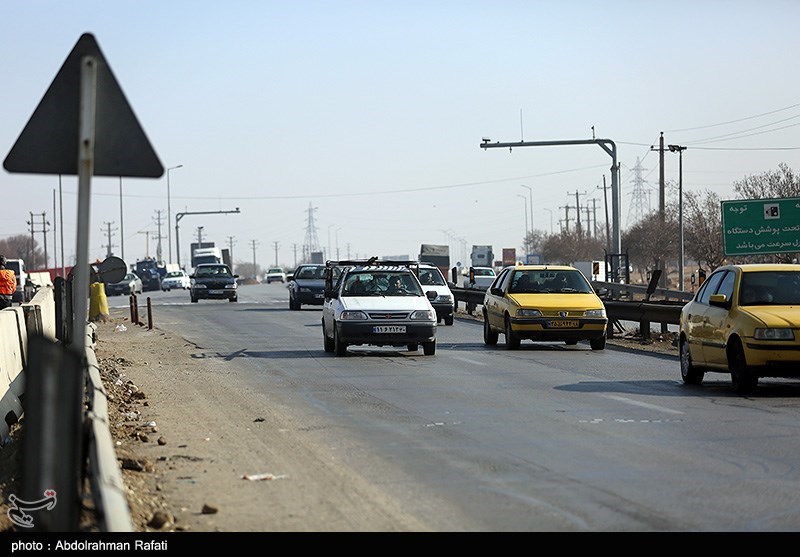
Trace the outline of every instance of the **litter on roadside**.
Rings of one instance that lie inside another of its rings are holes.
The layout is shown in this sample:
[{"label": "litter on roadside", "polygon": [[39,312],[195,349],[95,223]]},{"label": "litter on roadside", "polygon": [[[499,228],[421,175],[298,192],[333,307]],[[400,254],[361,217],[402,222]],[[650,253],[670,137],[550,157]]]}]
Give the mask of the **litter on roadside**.
[{"label": "litter on roadside", "polygon": [[269,473],[262,473],[260,474],[246,474],[242,476],[242,479],[253,481],[274,480],[280,479],[284,479],[287,475],[276,475]]}]

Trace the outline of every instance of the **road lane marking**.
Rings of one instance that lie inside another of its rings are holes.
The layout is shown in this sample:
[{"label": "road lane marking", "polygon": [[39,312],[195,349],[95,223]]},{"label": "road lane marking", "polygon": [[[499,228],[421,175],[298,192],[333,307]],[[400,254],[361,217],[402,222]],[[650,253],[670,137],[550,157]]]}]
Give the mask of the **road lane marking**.
[{"label": "road lane marking", "polygon": [[464,362],[470,364],[480,366],[486,366],[487,364],[483,362],[477,361],[472,359],[455,356],[451,356],[453,359]]},{"label": "road lane marking", "polygon": [[647,403],[641,402],[625,397],[614,395],[603,394],[602,396],[625,403],[644,408],[661,411],[667,413],[682,415],[685,414],[681,411]]}]

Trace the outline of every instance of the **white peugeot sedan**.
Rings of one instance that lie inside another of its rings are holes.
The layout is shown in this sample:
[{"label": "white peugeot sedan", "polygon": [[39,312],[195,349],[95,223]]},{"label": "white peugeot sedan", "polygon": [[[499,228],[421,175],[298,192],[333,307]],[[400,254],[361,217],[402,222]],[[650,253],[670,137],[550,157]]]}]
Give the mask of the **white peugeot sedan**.
[{"label": "white peugeot sedan", "polygon": [[162,280],[161,285],[162,291],[169,291],[174,288],[176,289],[180,288],[185,290],[189,288],[191,280],[186,272],[182,270],[171,271],[166,274]]},{"label": "white peugeot sedan", "polygon": [[374,258],[369,260],[349,261],[329,261],[326,265],[325,292],[322,319],[324,350],[340,356],[346,355],[348,346],[357,345],[388,346],[401,346],[416,352],[421,345],[425,356],[434,355],[436,348],[437,314],[431,302],[439,294],[434,290],[424,291],[414,271],[409,266],[417,262],[378,261]]}]

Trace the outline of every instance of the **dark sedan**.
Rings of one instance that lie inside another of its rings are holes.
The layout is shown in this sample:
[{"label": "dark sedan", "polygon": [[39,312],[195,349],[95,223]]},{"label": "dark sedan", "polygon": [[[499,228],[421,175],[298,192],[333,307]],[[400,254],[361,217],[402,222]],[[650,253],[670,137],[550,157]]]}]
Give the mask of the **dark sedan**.
[{"label": "dark sedan", "polygon": [[191,281],[190,288],[190,298],[192,303],[196,303],[201,299],[226,299],[231,302],[237,302],[238,298],[237,281],[238,275],[234,275],[226,264],[200,264],[195,268],[194,272],[190,277]]},{"label": "dark sedan", "polygon": [[302,305],[323,305],[324,299],[324,279],[325,265],[319,264],[301,264],[295,270],[287,286],[289,290],[289,309],[294,310],[300,310]]}]

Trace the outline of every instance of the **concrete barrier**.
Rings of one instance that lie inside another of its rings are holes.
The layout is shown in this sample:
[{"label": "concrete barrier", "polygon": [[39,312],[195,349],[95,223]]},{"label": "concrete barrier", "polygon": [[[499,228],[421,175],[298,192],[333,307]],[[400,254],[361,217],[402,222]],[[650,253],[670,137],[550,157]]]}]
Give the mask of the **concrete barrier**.
[{"label": "concrete barrier", "polygon": [[48,273],[33,273],[33,277],[42,283],[33,299],[29,302],[0,311],[0,419],[0,439],[4,439],[8,436],[11,426],[19,420],[23,413],[23,401],[25,390],[25,378],[23,372],[27,364],[28,339],[30,335],[40,333],[55,341],[56,324],[55,319],[55,305],[54,290]]}]

